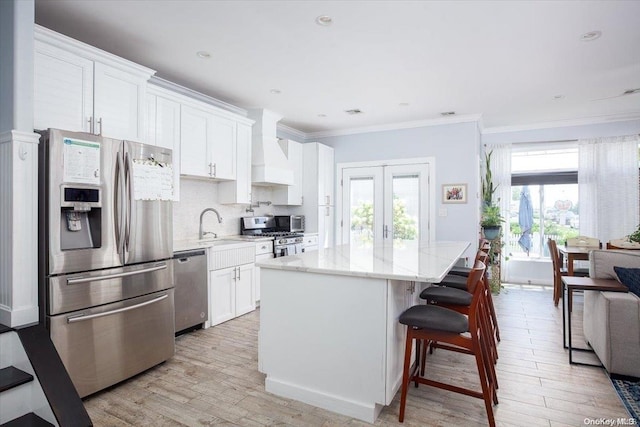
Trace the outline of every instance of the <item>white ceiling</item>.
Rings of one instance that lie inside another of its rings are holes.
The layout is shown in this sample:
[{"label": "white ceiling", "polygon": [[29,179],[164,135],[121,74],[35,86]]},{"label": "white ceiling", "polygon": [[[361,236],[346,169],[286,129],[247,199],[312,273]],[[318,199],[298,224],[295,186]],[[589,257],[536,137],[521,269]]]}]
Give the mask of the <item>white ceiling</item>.
[{"label": "white ceiling", "polygon": [[[640,93],[617,97],[628,89],[640,88],[640,1],[234,1],[36,0],[36,23],[156,70],[156,75],[243,108],[267,108],[284,115],[281,123],[309,134],[440,118],[440,112],[455,111],[457,116],[481,114],[485,127],[522,126],[537,123],[579,119],[599,121],[640,117]],[[319,14],[333,17],[333,25],[322,28],[314,22]],[[581,40],[582,34],[597,30],[603,35],[590,43]],[[196,57],[198,50],[211,52],[209,60]],[[347,115],[344,110],[359,108],[364,114]]]}]

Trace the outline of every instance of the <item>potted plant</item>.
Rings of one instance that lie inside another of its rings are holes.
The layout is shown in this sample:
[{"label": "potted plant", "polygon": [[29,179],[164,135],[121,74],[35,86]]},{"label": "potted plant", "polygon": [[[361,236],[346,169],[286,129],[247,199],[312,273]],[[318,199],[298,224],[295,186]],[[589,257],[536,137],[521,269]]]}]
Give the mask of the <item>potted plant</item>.
[{"label": "potted plant", "polygon": [[486,239],[493,240],[500,236],[501,229],[501,225],[504,221],[504,219],[501,215],[499,206],[491,204],[484,207],[482,214],[481,221],[481,225],[483,229],[483,233]]},{"label": "potted plant", "polygon": [[497,189],[498,185],[494,186],[492,181],[491,162],[492,150],[485,154],[485,175],[482,179],[482,195],[483,207],[487,207],[493,204],[493,195]]}]

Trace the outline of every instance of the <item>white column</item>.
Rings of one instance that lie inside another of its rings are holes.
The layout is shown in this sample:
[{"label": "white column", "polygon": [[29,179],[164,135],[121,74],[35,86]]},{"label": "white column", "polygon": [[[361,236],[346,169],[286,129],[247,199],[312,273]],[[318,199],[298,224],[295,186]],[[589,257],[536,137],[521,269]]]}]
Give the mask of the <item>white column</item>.
[{"label": "white column", "polygon": [[0,323],[10,326],[20,326],[38,322],[38,306],[37,177],[37,151],[38,135],[33,132],[34,0],[2,0],[0,4]]}]

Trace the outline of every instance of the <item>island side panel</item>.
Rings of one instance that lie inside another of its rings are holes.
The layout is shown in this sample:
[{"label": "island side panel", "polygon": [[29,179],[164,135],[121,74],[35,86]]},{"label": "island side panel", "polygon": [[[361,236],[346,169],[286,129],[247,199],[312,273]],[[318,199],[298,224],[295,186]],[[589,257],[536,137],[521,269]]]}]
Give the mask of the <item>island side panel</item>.
[{"label": "island side panel", "polygon": [[387,280],[380,279],[261,268],[261,294],[259,352],[262,371],[267,375],[265,386],[268,391],[371,422],[375,419],[386,399]]}]

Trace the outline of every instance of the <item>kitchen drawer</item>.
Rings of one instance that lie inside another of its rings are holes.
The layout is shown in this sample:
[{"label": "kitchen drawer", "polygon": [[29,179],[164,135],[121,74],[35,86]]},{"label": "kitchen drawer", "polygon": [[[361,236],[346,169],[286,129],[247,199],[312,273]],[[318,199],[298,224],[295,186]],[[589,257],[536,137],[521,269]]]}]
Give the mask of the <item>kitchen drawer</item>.
[{"label": "kitchen drawer", "polygon": [[318,235],[310,235],[308,236],[304,236],[303,245],[305,248],[309,246],[316,246],[317,248],[318,242]]},{"label": "kitchen drawer", "polygon": [[256,259],[258,255],[267,254],[273,254],[273,248],[274,242],[275,241],[271,240],[269,241],[265,241],[257,242],[256,244],[255,251]]}]

